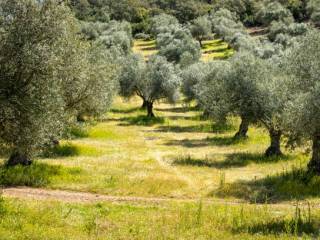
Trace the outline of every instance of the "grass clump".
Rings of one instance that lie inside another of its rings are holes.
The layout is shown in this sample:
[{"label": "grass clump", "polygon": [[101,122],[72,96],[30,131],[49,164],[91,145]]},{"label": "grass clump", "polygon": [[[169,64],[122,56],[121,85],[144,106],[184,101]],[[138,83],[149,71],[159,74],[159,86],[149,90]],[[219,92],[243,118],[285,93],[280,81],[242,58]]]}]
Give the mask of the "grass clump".
[{"label": "grass clump", "polygon": [[50,183],[51,177],[61,174],[61,167],[59,166],[50,165],[42,163],[35,162],[29,166],[23,166],[19,165],[14,167],[10,167],[0,166],[0,185],[5,186],[20,186],[41,187],[45,186]]}]

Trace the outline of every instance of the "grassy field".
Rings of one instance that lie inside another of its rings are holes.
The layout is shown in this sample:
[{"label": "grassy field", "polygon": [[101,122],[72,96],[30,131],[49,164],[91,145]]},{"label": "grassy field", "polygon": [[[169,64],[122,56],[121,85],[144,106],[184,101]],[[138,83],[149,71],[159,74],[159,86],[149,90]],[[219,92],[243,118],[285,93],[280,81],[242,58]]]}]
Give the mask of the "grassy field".
[{"label": "grassy field", "polygon": [[[213,40],[203,41],[202,53],[202,57],[201,60],[206,62],[211,60],[218,59],[223,59],[228,57],[232,55],[233,54],[233,50],[228,48],[228,44],[218,39],[219,40]],[[136,40],[134,43],[133,51],[137,53],[139,53],[143,55],[145,59],[147,59],[152,55],[156,53],[157,53],[156,44],[157,43],[153,40],[149,41],[141,40]]]},{"label": "grassy field", "polygon": [[[160,204],[114,203],[88,204],[22,200],[6,198],[0,202],[0,239],[218,239],[290,239],[296,236],[303,236],[303,239],[315,239],[318,235],[320,215],[319,207],[320,177],[307,178],[304,170],[309,156],[299,152],[286,152],[285,156],[277,158],[264,158],[263,153],[268,145],[268,136],[264,129],[254,126],[250,128],[248,140],[234,141],[232,137],[239,123],[239,119],[231,118],[228,124],[222,126],[210,121],[201,119],[201,113],[193,108],[179,104],[172,106],[162,102],[156,105],[156,120],[150,121],[144,117],[145,112],[140,110],[141,100],[135,99],[128,103],[119,98],[114,104],[112,111],[105,118],[84,130],[79,128],[72,129],[73,139],[65,140],[45,158],[38,159],[36,164],[28,168],[17,167],[13,169],[0,168],[0,185],[9,186],[25,186],[105,194],[115,196],[131,196],[165,198],[175,200],[191,200],[187,202],[168,202]],[[302,210],[294,208],[299,200]]]}]

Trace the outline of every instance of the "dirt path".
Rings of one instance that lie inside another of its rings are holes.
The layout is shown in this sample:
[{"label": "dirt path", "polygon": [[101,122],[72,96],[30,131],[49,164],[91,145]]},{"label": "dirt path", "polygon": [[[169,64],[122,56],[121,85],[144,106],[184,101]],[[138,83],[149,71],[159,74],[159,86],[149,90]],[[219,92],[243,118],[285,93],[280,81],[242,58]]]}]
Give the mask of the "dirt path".
[{"label": "dirt path", "polygon": [[[8,197],[23,199],[48,200],[56,200],[66,202],[84,203],[105,202],[114,202],[118,203],[122,202],[135,203],[147,203],[156,204],[166,202],[199,202],[201,199],[191,199],[161,198],[144,197],[122,196],[113,196],[98,194],[82,192],[76,192],[60,190],[52,190],[36,188],[22,187],[15,187],[11,188],[6,188],[2,189],[3,196]],[[241,202],[224,202],[209,200],[205,200],[202,202],[215,203],[237,204],[241,204]]]},{"label": "dirt path", "polygon": [[[201,202],[205,204],[218,204],[230,206],[240,206],[253,205],[245,202],[235,201],[228,201],[216,199],[192,199],[162,198],[143,197],[123,196],[113,196],[98,194],[82,192],[76,192],[60,190],[53,190],[36,188],[22,187],[14,187],[12,188],[5,188],[0,190],[4,197],[8,197],[12,198],[21,199],[42,200],[47,201],[59,201],[69,203],[89,203],[106,202],[119,203],[142,204],[150,204],[173,203],[196,203]],[[269,210],[284,209],[291,209],[295,208],[295,203],[283,203],[279,204],[254,204],[254,206],[259,207],[265,207],[267,206],[273,208]],[[312,208],[320,208],[320,204],[312,204]],[[307,206],[307,202],[302,202],[298,205],[303,206]]]}]

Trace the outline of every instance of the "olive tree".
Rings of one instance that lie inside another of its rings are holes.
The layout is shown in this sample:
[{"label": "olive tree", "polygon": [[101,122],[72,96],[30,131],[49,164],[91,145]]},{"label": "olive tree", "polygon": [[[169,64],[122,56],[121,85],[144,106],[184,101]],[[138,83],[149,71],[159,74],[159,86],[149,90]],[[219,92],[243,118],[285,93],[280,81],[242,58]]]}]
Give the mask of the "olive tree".
[{"label": "olive tree", "polygon": [[205,78],[210,70],[211,66],[212,67],[209,63],[198,62],[189,66],[182,70],[181,74],[182,84],[182,92],[186,98],[186,101],[189,102],[195,99],[196,99],[195,94],[195,86]]},{"label": "olive tree", "polygon": [[293,17],[291,12],[279,2],[277,1],[273,1],[269,2],[267,1],[266,3],[262,5],[262,6],[258,12],[256,17],[260,23],[266,26],[267,26],[273,21],[281,21],[287,24],[293,23],[294,21]]},{"label": "olive tree", "polygon": [[161,14],[154,16],[150,21],[150,31],[152,35],[156,38],[158,34],[163,33],[161,32],[166,32],[168,27],[172,25],[176,25],[180,23],[179,22],[174,16],[166,14]]},{"label": "olive tree", "polygon": [[308,166],[310,171],[320,175],[320,124],[319,120],[320,116],[319,101],[320,97],[320,32],[315,30],[307,34],[301,44],[295,46],[292,51],[288,55],[288,76],[291,76],[286,84],[290,87],[291,99],[288,103],[286,109],[286,124],[289,137],[292,143],[299,143],[299,140],[304,139],[312,140],[312,156]]},{"label": "olive tree", "polygon": [[79,41],[73,41],[73,45],[66,49],[65,64],[66,67],[62,73],[65,75],[66,80],[62,83],[64,92],[65,112],[71,116],[76,116],[78,121],[83,121],[85,116],[98,117],[106,113],[111,104],[113,97],[117,92],[117,74],[119,70],[119,64],[116,60],[118,56],[113,56],[119,52],[113,52],[108,49],[102,44],[95,42],[89,45],[89,44]]},{"label": "olive tree", "polygon": [[143,59],[141,56],[133,55],[128,59],[126,60],[126,64],[123,68],[119,78],[120,80],[120,84],[121,94],[126,97],[130,97],[136,94],[142,98],[145,102],[147,110],[147,117],[154,117],[153,108],[154,102],[158,100],[165,99],[169,100],[171,102],[175,102],[178,98],[179,95],[180,79],[173,64],[167,61],[164,57],[156,55],[151,57],[147,63]]},{"label": "olive tree", "polygon": [[28,165],[35,153],[42,149],[45,143],[51,140],[53,136],[58,135],[62,127],[64,119],[64,104],[62,84],[66,76],[64,60],[67,49],[75,36],[70,34],[73,30],[74,21],[69,9],[62,4],[58,4],[52,0],[45,0],[40,2],[29,0],[5,0],[0,2],[0,112],[0,139],[11,149],[11,155],[7,163],[9,165],[23,164]]},{"label": "olive tree", "polygon": [[212,29],[211,22],[207,16],[202,16],[200,17],[199,17],[193,21],[190,27],[190,30],[193,36],[193,37],[197,39],[201,47],[202,47],[202,41],[212,33]]},{"label": "olive tree", "polygon": [[170,25],[165,32],[159,33],[156,40],[159,51],[159,55],[166,57],[167,60],[172,63],[179,64],[183,67],[191,64],[196,62],[200,59],[201,55],[200,47],[199,43],[194,40],[188,28],[183,27],[180,25]]},{"label": "olive tree", "polygon": [[320,1],[318,0],[309,0],[308,4],[307,5],[307,10],[309,13],[311,21],[317,26],[319,27],[320,25]]}]

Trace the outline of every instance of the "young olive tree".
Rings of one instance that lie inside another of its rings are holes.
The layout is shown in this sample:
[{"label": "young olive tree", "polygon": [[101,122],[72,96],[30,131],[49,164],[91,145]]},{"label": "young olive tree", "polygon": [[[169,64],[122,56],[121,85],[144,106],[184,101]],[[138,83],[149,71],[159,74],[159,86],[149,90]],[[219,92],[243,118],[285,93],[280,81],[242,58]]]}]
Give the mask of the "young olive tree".
[{"label": "young olive tree", "polygon": [[174,102],[178,99],[180,83],[180,79],[173,64],[168,62],[164,57],[156,55],[151,57],[147,63],[143,60],[142,56],[132,55],[131,58],[126,60],[126,65],[124,66],[120,75],[120,84],[121,94],[126,97],[130,97],[136,94],[142,98],[146,105],[148,117],[154,117],[153,108],[154,102],[158,100],[165,99],[169,100],[170,102]]},{"label": "young olive tree", "polygon": [[25,0],[5,0],[0,2],[0,112],[0,139],[11,149],[11,155],[7,163],[9,165],[15,165],[20,164],[29,165],[34,154],[43,148],[44,144],[52,140],[54,136],[59,134],[64,122],[64,102],[62,84],[68,74],[64,61],[67,49],[75,36],[71,36],[75,22],[68,8],[52,0],[37,1]]},{"label": "young olive tree", "polygon": [[299,140],[304,139],[312,140],[312,156],[308,165],[309,171],[320,175],[320,111],[319,107],[320,91],[320,32],[316,30],[307,34],[301,44],[295,46],[288,56],[288,75],[291,77],[287,83],[290,88],[291,99],[287,105],[286,112],[286,124],[289,137],[292,143],[299,143]]}]

